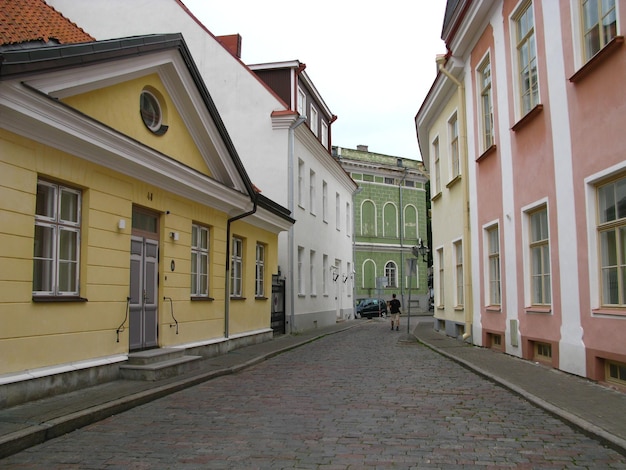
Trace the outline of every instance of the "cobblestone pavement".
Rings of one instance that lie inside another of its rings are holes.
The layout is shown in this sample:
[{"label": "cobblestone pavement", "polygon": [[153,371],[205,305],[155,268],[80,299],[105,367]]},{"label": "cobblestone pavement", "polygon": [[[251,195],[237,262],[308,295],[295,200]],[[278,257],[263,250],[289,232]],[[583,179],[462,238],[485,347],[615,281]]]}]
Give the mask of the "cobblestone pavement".
[{"label": "cobblestone pavement", "polygon": [[390,331],[387,322],[373,322],[319,339],[233,375],[220,377],[136,408],[1,460],[0,468],[93,469],[361,469],[365,468],[436,469],[626,469],[626,457],[573,429],[528,402],[421,345],[398,342],[403,332]]}]

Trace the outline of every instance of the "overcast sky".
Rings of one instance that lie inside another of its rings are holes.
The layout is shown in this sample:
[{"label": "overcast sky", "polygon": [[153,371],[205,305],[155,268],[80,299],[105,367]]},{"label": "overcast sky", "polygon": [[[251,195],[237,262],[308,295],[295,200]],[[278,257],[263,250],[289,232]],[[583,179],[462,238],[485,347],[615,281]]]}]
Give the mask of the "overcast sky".
[{"label": "overcast sky", "polygon": [[292,0],[271,0],[267,2],[256,0],[223,1],[211,0],[182,0],[191,12],[216,36],[239,33],[242,37],[242,61],[247,64],[298,60],[306,64],[306,71],[333,114],[339,117],[332,126],[332,144],[353,149],[358,145],[368,145],[371,152],[421,160],[415,129],[414,118],[436,76],[435,56],[445,52],[445,45],[440,39],[446,0],[317,0],[313,2],[299,2]]}]

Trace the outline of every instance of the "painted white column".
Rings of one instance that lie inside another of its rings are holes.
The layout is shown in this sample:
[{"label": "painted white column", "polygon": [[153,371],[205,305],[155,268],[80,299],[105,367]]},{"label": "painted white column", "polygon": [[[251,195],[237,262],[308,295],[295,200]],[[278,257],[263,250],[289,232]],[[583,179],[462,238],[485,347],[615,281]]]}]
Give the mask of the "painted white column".
[{"label": "painted white column", "polygon": [[[560,274],[558,279],[552,279],[553,285],[560,283],[561,319],[561,340],[559,346],[559,369],[585,377],[586,370],[585,349],[582,337],[581,313],[579,300],[578,249],[576,226],[576,213],[574,201],[573,167],[568,103],[566,87],[567,81],[565,72],[562,41],[561,18],[559,2],[542,2],[544,16],[544,34],[546,49],[547,82],[550,101],[550,120],[552,128],[553,156],[555,175],[556,200],[550,206],[557,211],[558,241],[558,259]],[[551,242],[555,237],[551,234]]]}]

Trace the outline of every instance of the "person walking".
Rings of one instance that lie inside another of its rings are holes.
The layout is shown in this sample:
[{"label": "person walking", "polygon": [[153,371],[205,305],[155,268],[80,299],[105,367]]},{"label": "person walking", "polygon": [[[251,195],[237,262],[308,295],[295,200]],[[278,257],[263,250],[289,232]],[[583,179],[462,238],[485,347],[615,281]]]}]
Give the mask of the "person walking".
[{"label": "person walking", "polygon": [[392,299],[389,303],[389,307],[391,322],[391,330],[394,331],[394,322],[396,331],[399,331],[400,315],[400,309],[401,305],[400,301],[396,297],[396,293],[392,294]]}]

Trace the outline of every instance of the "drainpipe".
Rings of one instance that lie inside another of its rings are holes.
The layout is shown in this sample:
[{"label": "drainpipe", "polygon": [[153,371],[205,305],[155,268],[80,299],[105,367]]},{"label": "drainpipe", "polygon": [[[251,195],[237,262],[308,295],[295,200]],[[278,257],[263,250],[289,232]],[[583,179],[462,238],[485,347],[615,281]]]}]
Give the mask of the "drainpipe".
[{"label": "drainpipe", "polygon": [[[295,129],[306,121],[306,116],[301,115],[293,122],[289,128],[288,169],[288,208],[293,217],[295,208],[294,195],[294,169],[295,147]],[[295,311],[294,313],[295,305],[294,266],[294,225],[289,226],[288,235],[288,271],[287,275],[289,287],[289,303],[290,333],[294,334]]]},{"label": "drainpipe", "polygon": [[459,138],[461,144],[459,154],[461,169],[461,175],[464,197],[463,203],[465,207],[463,211],[463,266],[464,288],[465,332],[462,337],[464,341],[472,336],[472,322],[473,296],[470,282],[471,266],[471,258],[470,245],[471,235],[470,231],[469,182],[467,154],[467,131],[465,101],[465,89],[463,83],[451,74],[445,67],[447,60],[447,55],[437,55],[436,60],[438,70],[455,84],[458,90],[459,110],[461,126]]},{"label": "drainpipe", "polygon": [[230,252],[231,238],[230,236],[232,223],[238,220],[253,214],[257,211],[257,202],[258,198],[255,192],[252,197],[253,203],[253,208],[249,211],[230,218],[227,220],[226,243],[226,252],[225,275],[225,312],[224,335],[225,339],[229,337],[229,320],[230,298],[230,265],[231,267]]},{"label": "drainpipe", "polygon": [[404,238],[403,234],[404,230],[403,217],[403,206],[402,187],[407,176],[408,170],[405,166],[403,176],[398,186],[399,190],[399,202],[400,206],[399,211],[399,215],[400,245],[400,257],[401,255],[400,264],[400,293],[402,301],[402,305],[408,310],[408,306],[405,306],[404,297]]}]

